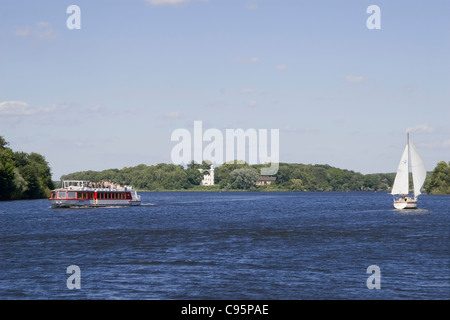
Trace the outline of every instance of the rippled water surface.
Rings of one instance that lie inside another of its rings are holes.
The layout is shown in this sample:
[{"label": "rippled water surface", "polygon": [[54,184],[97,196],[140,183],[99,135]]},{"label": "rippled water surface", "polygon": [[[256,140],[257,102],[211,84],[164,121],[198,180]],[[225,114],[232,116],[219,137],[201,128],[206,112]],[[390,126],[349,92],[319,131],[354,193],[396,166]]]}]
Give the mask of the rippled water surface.
[{"label": "rippled water surface", "polygon": [[[304,193],[276,192],[183,192],[141,193],[143,205],[138,207],[83,209],[51,209],[47,200],[0,202],[0,299],[450,299],[450,249],[449,244],[450,196],[421,195],[418,210],[400,211],[393,209],[391,196],[385,193],[347,192]],[[65,272],[69,265],[76,265],[80,268],[81,289],[68,290],[66,283],[70,275]],[[380,289],[368,290],[366,282],[368,278],[367,267],[376,264],[380,269]]]}]

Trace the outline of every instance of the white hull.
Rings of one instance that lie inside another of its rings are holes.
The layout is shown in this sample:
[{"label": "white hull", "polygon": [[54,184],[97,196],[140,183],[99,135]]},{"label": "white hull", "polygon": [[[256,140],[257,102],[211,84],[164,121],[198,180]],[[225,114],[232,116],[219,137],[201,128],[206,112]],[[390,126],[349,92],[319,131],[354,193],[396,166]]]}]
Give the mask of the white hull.
[{"label": "white hull", "polygon": [[394,208],[397,209],[416,209],[417,207],[417,200],[412,200],[404,201],[398,200],[400,201],[394,201]]},{"label": "white hull", "polygon": [[52,208],[65,208],[88,207],[98,207],[119,206],[138,206],[142,202],[134,200],[55,200],[51,199],[50,202]]}]

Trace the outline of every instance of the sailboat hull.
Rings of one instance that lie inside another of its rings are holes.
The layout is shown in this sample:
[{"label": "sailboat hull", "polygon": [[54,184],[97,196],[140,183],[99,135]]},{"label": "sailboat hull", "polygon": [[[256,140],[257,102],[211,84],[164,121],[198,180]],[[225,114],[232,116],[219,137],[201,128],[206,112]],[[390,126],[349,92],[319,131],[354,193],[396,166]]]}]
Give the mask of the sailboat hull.
[{"label": "sailboat hull", "polygon": [[397,209],[416,209],[417,207],[417,200],[410,200],[404,201],[398,200],[400,201],[394,201],[394,208]]}]

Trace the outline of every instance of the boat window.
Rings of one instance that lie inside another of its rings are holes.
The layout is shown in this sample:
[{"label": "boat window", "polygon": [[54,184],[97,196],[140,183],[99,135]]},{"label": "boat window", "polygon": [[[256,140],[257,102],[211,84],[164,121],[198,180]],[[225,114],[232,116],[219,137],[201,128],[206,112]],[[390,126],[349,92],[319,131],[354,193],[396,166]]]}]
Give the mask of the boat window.
[{"label": "boat window", "polygon": [[58,198],[60,198],[65,199],[66,197],[66,192],[58,192]]},{"label": "boat window", "polygon": [[67,193],[67,197],[72,199],[76,198],[76,192],[72,192],[70,191],[68,192]]},{"label": "boat window", "polygon": [[77,194],[77,198],[80,199],[82,199],[83,195],[83,193],[82,192],[78,192]]}]

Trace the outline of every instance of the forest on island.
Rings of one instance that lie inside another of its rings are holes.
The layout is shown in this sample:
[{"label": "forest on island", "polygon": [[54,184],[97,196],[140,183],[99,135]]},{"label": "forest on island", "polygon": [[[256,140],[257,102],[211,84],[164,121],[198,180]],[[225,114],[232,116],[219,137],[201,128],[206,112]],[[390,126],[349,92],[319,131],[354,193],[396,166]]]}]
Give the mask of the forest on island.
[{"label": "forest on island", "polygon": [[[280,163],[277,173],[273,176],[275,180],[269,185],[256,185],[260,176],[260,169],[265,165],[250,165],[242,161],[234,161],[234,163],[226,163],[214,168],[214,186],[199,186],[204,174],[207,174],[211,167],[207,160],[200,164],[192,162],[185,167],[178,165],[161,163],[154,165],[141,164],[133,167],[125,167],[121,169],[108,169],[101,171],[95,171],[89,170],[62,175],[61,180],[84,180],[94,182],[100,182],[104,180],[125,185],[133,185],[137,190],[159,191],[182,190],[232,190],[277,191],[390,191],[395,177],[395,173],[362,174],[358,172],[338,168],[325,164]],[[8,143],[0,135],[0,200],[33,199],[48,197],[51,190],[61,183],[52,181],[51,172],[49,165],[43,156],[34,152],[29,154],[15,151],[8,147]],[[450,194],[450,162],[440,161],[433,171],[428,173],[423,189],[429,194]]]},{"label": "forest on island", "polygon": [[[133,167],[126,167],[122,169],[109,169],[101,171],[85,171],[68,174],[61,177],[62,180],[86,180],[96,182],[105,180],[128,185],[132,185],[139,190],[159,191],[166,190],[241,190],[280,191],[390,191],[395,177],[395,173],[363,174],[349,170],[337,168],[324,164],[310,164],[280,163],[278,172],[274,175],[275,181],[269,185],[258,186],[257,182],[260,177],[260,170],[264,165],[250,165],[242,161],[234,161],[234,163],[226,163],[214,168],[214,186],[199,186],[203,176],[210,168],[210,164],[205,161],[201,164],[190,162],[185,169],[182,165],[167,164],[163,163],[150,166],[143,164]],[[424,189],[427,193],[438,194],[450,194],[450,165],[443,161],[427,176]],[[203,174],[198,170],[203,169]]]},{"label": "forest on island", "polygon": [[[259,172],[262,165],[250,165],[244,162],[235,161],[234,163],[226,163],[214,169],[215,186],[205,186],[201,189],[250,190],[279,190],[302,191],[334,191],[389,190],[396,175],[392,173],[384,174],[371,174],[365,175],[352,171],[337,168],[327,165],[295,164],[281,163],[278,172],[273,176],[277,179],[270,185],[257,187],[256,183],[260,176]],[[136,188],[142,190],[174,190],[198,188],[203,176],[210,167],[208,163],[197,164],[192,162],[185,168],[181,165],[167,164],[148,165],[143,164],[133,167],[126,167],[122,169],[109,169],[101,171],[85,171],[68,174],[61,177],[62,180],[87,180],[97,182],[104,180],[110,180],[122,184],[132,185]],[[200,173],[199,169],[203,169],[205,173]]]}]

